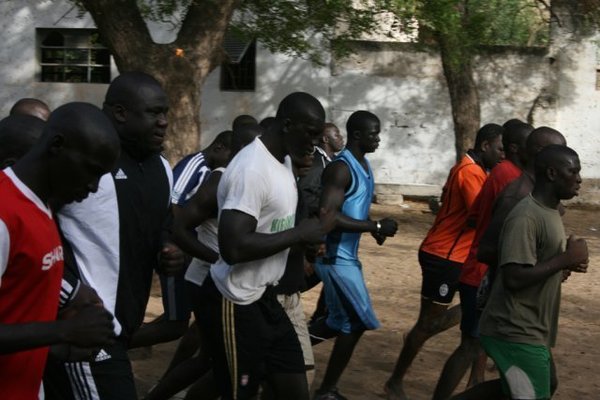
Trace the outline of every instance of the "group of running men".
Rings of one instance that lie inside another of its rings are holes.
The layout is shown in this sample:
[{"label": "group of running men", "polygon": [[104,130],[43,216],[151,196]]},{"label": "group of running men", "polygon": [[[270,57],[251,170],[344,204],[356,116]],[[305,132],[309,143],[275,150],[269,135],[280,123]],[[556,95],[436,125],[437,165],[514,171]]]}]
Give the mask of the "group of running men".
[{"label": "group of running men", "polygon": [[[357,110],[346,121],[346,143],[335,125],[326,122],[322,104],[308,93],[295,92],[282,99],[275,115],[259,121],[242,114],[203,151],[187,156],[172,170],[161,154],[167,128],[168,98],[158,81],[143,72],[125,72],[111,82],[101,109],[86,103],[68,103],[51,112],[42,101],[21,99],[0,125],[0,276],[0,385],[3,399],[137,399],[128,349],[182,338],[167,371],[145,399],[167,399],[186,387],[188,399],[288,399],[308,399],[314,364],[312,345],[335,337],[333,350],[315,400],[343,399],[336,386],[363,332],[379,327],[364,280],[358,250],[361,234],[368,231],[380,246],[398,230],[392,218],[373,220],[368,217],[374,194],[374,176],[365,155],[378,149],[381,126],[376,114]],[[470,389],[456,398],[550,399],[556,381],[550,349],[555,341],[561,281],[571,272],[586,272],[588,255],[585,241],[563,234],[560,200],[575,196],[580,185],[579,160],[558,131],[545,127],[536,129],[516,119],[502,125],[488,124],[478,130],[475,145],[449,173],[438,214],[418,253],[423,275],[421,310],[416,325],[407,335],[394,372],[385,386],[388,399],[406,399],[401,381],[425,340],[461,321],[462,341],[445,366],[433,398],[448,399],[471,364]],[[160,277],[165,314],[150,323],[143,323],[155,271]],[[318,308],[308,323],[305,318],[300,293],[323,282]],[[499,368],[502,380],[482,382],[485,357],[480,343]],[[450,307],[456,290],[460,292],[461,306]],[[190,310],[196,318],[189,328]]]}]

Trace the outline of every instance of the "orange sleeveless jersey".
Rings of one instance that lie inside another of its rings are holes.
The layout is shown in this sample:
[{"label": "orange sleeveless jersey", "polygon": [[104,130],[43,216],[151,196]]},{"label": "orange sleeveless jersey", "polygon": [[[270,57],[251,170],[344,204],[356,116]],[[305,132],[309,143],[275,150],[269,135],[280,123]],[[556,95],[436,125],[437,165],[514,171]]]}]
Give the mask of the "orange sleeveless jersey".
[{"label": "orange sleeveless jersey", "polygon": [[475,230],[466,226],[466,221],[472,206],[487,177],[486,171],[467,154],[451,169],[442,193],[442,205],[431,228],[421,245],[420,250],[455,262],[463,263],[466,259],[475,234]]}]

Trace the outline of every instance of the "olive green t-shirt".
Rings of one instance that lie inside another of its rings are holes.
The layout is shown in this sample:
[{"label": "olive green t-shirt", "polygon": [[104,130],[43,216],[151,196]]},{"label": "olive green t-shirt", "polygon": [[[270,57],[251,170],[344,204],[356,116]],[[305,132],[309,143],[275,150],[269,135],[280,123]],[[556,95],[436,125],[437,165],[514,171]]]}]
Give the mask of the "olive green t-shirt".
[{"label": "olive green t-shirt", "polygon": [[535,269],[536,264],[547,260],[565,251],[566,245],[566,238],[562,221],[558,211],[544,206],[529,195],[516,205],[507,217],[502,230],[499,243],[499,270],[492,289],[488,303],[481,316],[480,327],[481,334],[515,342],[540,345],[551,347],[555,345],[560,303],[562,272],[558,272],[544,280],[524,289],[511,291],[503,285],[503,266],[511,263],[522,264]]}]

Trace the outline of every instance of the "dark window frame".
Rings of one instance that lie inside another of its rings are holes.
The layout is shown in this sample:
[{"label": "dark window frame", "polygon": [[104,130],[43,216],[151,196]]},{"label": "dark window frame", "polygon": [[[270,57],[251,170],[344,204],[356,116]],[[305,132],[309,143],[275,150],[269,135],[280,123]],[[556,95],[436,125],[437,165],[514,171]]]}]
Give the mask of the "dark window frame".
[{"label": "dark window frame", "polygon": [[256,40],[253,40],[248,46],[244,54],[238,62],[234,62],[226,61],[221,64],[220,79],[220,91],[243,92],[252,92],[256,90]]},{"label": "dark window frame", "polygon": [[48,83],[77,83],[108,84],[111,80],[111,55],[107,47],[101,43],[98,30],[94,29],[60,28],[36,28],[39,69],[38,81]]}]

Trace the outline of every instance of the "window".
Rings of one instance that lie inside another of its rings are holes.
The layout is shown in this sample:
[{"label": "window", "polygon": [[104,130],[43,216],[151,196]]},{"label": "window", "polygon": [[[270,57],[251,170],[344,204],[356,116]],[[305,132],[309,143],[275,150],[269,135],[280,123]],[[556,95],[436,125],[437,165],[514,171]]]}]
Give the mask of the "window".
[{"label": "window", "polygon": [[221,64],[220,87],[222,91],[255,91],[256,51],[256,41],[244,42],[226,35],[223,46],[230,60]]},{"label": "window", "polygon": [[101,41],[97,30],[87,29],[37,29],[40,66],[40,81],[46,82],[95,83],[110,83],[110,52]]}]

